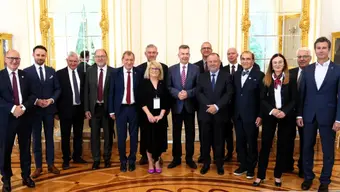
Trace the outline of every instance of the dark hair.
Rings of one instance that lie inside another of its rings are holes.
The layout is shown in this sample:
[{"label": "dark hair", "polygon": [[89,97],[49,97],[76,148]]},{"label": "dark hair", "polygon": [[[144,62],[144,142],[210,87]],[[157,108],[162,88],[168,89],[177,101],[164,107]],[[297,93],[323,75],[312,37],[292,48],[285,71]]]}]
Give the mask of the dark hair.
[{"label": "dark hair", "polygon": [[327,42],[328,46],[328,50],[329,49],[331,48],[331,44],[330,39],[329,41],[326,37],[322,36],[324,37],[320,37],[315,41],[314,45],[314,49],[316,49],[316,44],[319,43],[323,42]]},{"label": "dark hair", "polygon": [[36,49],[42,49],[46,51],[47,53],[47,50],[45,46],[41,45],[38,45],[33,48],[33,53],[34,53]]},{"label": "dark hair", "polygon": [[284,79],[283,84],[288,84],[289,82],[289,72],[288,65],[287,61],[283,55],[279,53],[277,53],[273,55],[270,60],[269,65],[267,69],[267,71],[264,78],[263,79],[264,85],[268,87],[271,85],[272,81],[272,74],[274,70],[273,69],[273,60],[278,57],[280,57],[282,58],[284,62],[283,71],[285,76]]},{"label": "dark hair", "polygon": [[80,58],[84,59],[84,58],[89,56],[89,51],[87,50],[83,51],[81,51],[80,56]]},{"label": "dark hair", "polygon": [[190,49],[188,45],[181,45],[180,44],[179,49]]},{"label": "dark hair", "polygon": [[249,51],[245,51],[241,53],[240,58],[241,60],[243,55],[244,54],[251,54],[253,60],[255,60],[255,56],[253,52]]}]

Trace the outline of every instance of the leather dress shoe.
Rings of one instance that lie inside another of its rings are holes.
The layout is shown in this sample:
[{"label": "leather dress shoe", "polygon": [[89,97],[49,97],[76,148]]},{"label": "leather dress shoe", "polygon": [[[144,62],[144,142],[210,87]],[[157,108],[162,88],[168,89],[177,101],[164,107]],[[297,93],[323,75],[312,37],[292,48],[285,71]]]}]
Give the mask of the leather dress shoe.
[{"label": "leather dress shoe", "polygon": [[89,163],[82,158],[80,157],[78,158],[73,159],[73,163],[78,164],[84,164]]},{"label": "leather dress shoe", "polygon": [[303,171],[299,171],[298,175],[300,178],[304,178],[304,172]]},{"label": "leather dress shoe", "polygon": [[6,179],[2,178],[3,185],[2,188],[2,192],[10,192],[11,190],[11,180],[10,179]]},{"label": "leather dress shoe", "polygon": [[38,178],[42,173],[42,168],[36,168],[36,170],[32,173],[31,177],[34,178]]},{"label": "leather dress shoe", "polygon": [[99,164],[100,166],[100,161],[94,161],[92,167],[93,170],[96,170],[100,168]]},{"label": "leather dress shoe", "polygon": [[318,192],[328,192],[328,184],[323,184],[321,183],[319,187]]},{"label": "leather dress shoe", "polygon": [[168,166],[169,169],[174,168],[182,163],[180,162],[182,161],[177,161],[173,160]]},{"label": "leather dress shoe", "polygon": [[69,162],[63,162],[62,167],[63,171],[64,170],[70,169],[70,165]]},{"label": "leather dress shoe", "polygon": [[198,161],[198,163],[203,163],[203,157],[201,156],[199,156]]},{"label": "leather dress shoe", "polygon": [[301,189],[304,190],[309,190],[312,184],[312,180],[304,180],[304,181],[301,185]]},{"label": "leather dress shoe", "polygon": [[111,161],[107,160],[109,161],[105,161],[105,163],[104,167],[107,168],[111,167]]},{"label": "leather dress shoe", "polygon": [[22,180],[22,184],[30,188],[34,188],[35,186],[35,182],[29,177],[26,178]]},{"label": "leather dress shoe", "polygon": [[148,160],[146,156],[144,154],[139,161],[139,165],[143,165],[148,164]]},{"label": "leather dress shoe", "polygon": [[261,178],[260,182],[258,182],[254,181],[252,185],[256,187],[260,186],[260,184],[264,182],[263,181]]},{"label": "leather dress shoe", "polygon": [[232,159],[232,154],[230,154],[228,153],[224,158],[225,163],[226,162],[230,162]]},{"label": "leather dress shoe", "polygon": [[51,173],[56,174],[60,174],[60,171],[52,164],[53,165],[48,166],[48,172]]},{"label": "leather dress shoe", "polygon": [[131,172],[135,170],[136,168],[136,167],[135,163],[130,163],[129,166],[129,171]]},{"label": "leather dress shoe", "polygon": [[197,166],[195,162],[191,160],[192,161],[187,161],[186,163],[189,167],[193,169],[197,169]]},{"label": "leather dress shoe", "polygon": [[208,165],[203,165],[203,166],[200,171],[201,174],[203,175],[207,173],[210,168],[210,166]]},{"label": "leather dress shoe", "polygon": [[276,187],[281,187],[282,185],[282,181],[279,182],[275,181],[274,184]]},{"label": "leather dress shoe", "polygon": [[127,167],[126,163],[121,163],[120,168],[121,173],[122,172],[126,172],[127,171]]},{"label": "leather dress shoe", "polygon": [[217,171],[218,175],[224,175],[224,170],[223,166],[219,166],[218,168],[217,166]]}]

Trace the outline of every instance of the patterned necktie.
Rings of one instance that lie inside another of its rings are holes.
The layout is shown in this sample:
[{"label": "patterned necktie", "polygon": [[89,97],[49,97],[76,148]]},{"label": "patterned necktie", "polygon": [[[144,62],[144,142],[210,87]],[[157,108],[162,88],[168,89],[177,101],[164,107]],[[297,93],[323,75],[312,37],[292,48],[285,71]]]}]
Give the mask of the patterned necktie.
[{"label": "patterned necktie", "polygon": [[75,70],[72,70],[72,75],[73,85],[75,98],[75,102],[76,104],[80,104],[80,95],[77,81],[75,73]]},{"label": "patterned necktie", "polygon": [[100,69],[100,73],[99,78],[97,89],[97,98],[99,102],[102,102],[103,100],[103,69]]},{"label": "patterned necktie", "polygon": [[39,73],[40,77],[40,80],[43,84],[44,80],[45,82],[42,70],[42,67],[39,67],[39,71],[40,75]]},{"label": "patterned necktie", "polygon": [[299,91],[301,80],[302,75],[300,71],[300,74],[297,80],[297,88]]},{"label": "patterned necktie", "polygon": [[185,70],[186,66],[184,65],[182,68],[181,78],[181,82],[183,87],[185,86],[186,77]]},{"label": "patterned necktie", "polygon": [[213,91],[214,91],[215,85],[216,83],[215,78],[216,74],[214,73],[211,74],[212,78],[211,82]]},{"label": "patterned necktie", "polygon": [[242,72],[242,76],[248,75],[249,73],[249,71],[247,70],[243,71]]},{"label": "patterned necktie", "polygon": [[126,90],[127,88],[126,92],[127,90],[126,95],[126,102],[127,104],[131,104],[131,74],[130,76],[131,72],[130,70],[126,72],[128,73],[127,81],[127,86]]},{"label": "patterned necktie", "polygon": [[282,82],[281,83],[282,74],[282,72],[278,77],[275,73],[274,76],[275,80],[274,81],[274,87],[276,90],[279,85],[281,86]]},{"label": "patterned necktie", "polygon": [[12,83],[13,95],[14,103],[15,105],[19,105],[20,104],[19,101],[18,84],[17,82],[16,73],[14,72],[12,72]]}]

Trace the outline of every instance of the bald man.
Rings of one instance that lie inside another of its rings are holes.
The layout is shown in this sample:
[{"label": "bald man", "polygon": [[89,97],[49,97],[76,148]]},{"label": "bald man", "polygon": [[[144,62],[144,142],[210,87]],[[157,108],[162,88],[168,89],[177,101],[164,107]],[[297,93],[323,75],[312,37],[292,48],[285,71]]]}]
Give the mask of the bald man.
[{"label": "bald man", "polygon": [[1,191],[11,191],[11,176],[13,175],[11,167],[11,157],[13,145],[16,134],[18,135],[19,148],[20,154],[20,165],[21,169],[22,183],[30,188],[35,187],[34,181],[30,178],[31,166],[30,146],[31,142],[30,138],[32,130],[31,123],[32,116],[30,112],[35,103],[36,98],[32,93],[31,83],[27,80],[27,74],[23,71],[18,69],[21,60],[20,55],[16,50],[11,50],[7,52],[5,59],[6,68],[0,71],[0,95],[0,160],[0,164],[3,186]]}]

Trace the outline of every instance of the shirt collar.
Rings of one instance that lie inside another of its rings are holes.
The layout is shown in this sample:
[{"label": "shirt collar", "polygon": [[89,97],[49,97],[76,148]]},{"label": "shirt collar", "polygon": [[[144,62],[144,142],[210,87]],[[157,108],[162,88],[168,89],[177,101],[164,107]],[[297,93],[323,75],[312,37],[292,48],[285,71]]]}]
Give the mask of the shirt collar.
[{"label": "shirt collar", "polygon": [[[280,78],[281,82],[285,76],[284,72],[282,72],[282,77]],[[274,73],[272,73],[272,77],[275,81]]]},{"label": "shirt collar", "polygon": [[[126,73],[129,71],[123,66],[123,72]],[[130,71],[132,74],[133,70],[133,66]]]},{"label": "shirt collar", "polygon": [[188,68],[188,64],[189,63],[185,64],[180,63],[181,70],[182,69],[184,65],[186,69]]},{"label": "shirt collar", "polygon": [[38,69],[39,69],[41,66],[43,70],[45,66],[45,64],[39,65],[35,63],[34,64],[37,70]]},{"label": "shirt collar", "polygon": [[218,71],[214,72],[216,73],[210,72],[210,75],[215,74],[216,78],[217,77],[219,73],[219,69]]},{"label": "shirt collar", "polygon": [[316,65],[326,67],[328,67],[330,63],[330,60],[327,61],[322,65],[316,61]]},{"label": "shirt collar", "polygon": [[228,65],[231,67],[234,66],[237,68],[239,64],[238,63],[234,64],[229,63]]},{"label": "shirt collar", "polygon": [[77,68],[73,70],[69,67],[67,67],[69,72],[75,71],[76,72],[77,72]]},{"label": "shirt collar", "polygon": [[250,73],[253,67],[252,65],[252,67],[246,70],[247,69],[243,69],[243,71],[249,71],[249,73]]},{"label": "shirt collar", "polygon": [[100,72],[100,69],[104,69],[102,70],[105,71],[107,70],[107,65],[102,66],[104,67],[99,67],[98,65],[98,69]]},{"label": "shirt collar", "polygon": [[[6,67],[9,75],[11,75],[13,71],[11,70],[7,67]],[[18,69],[17,69],[14,71],[16,75],[17,73],[18,75]]]}]

